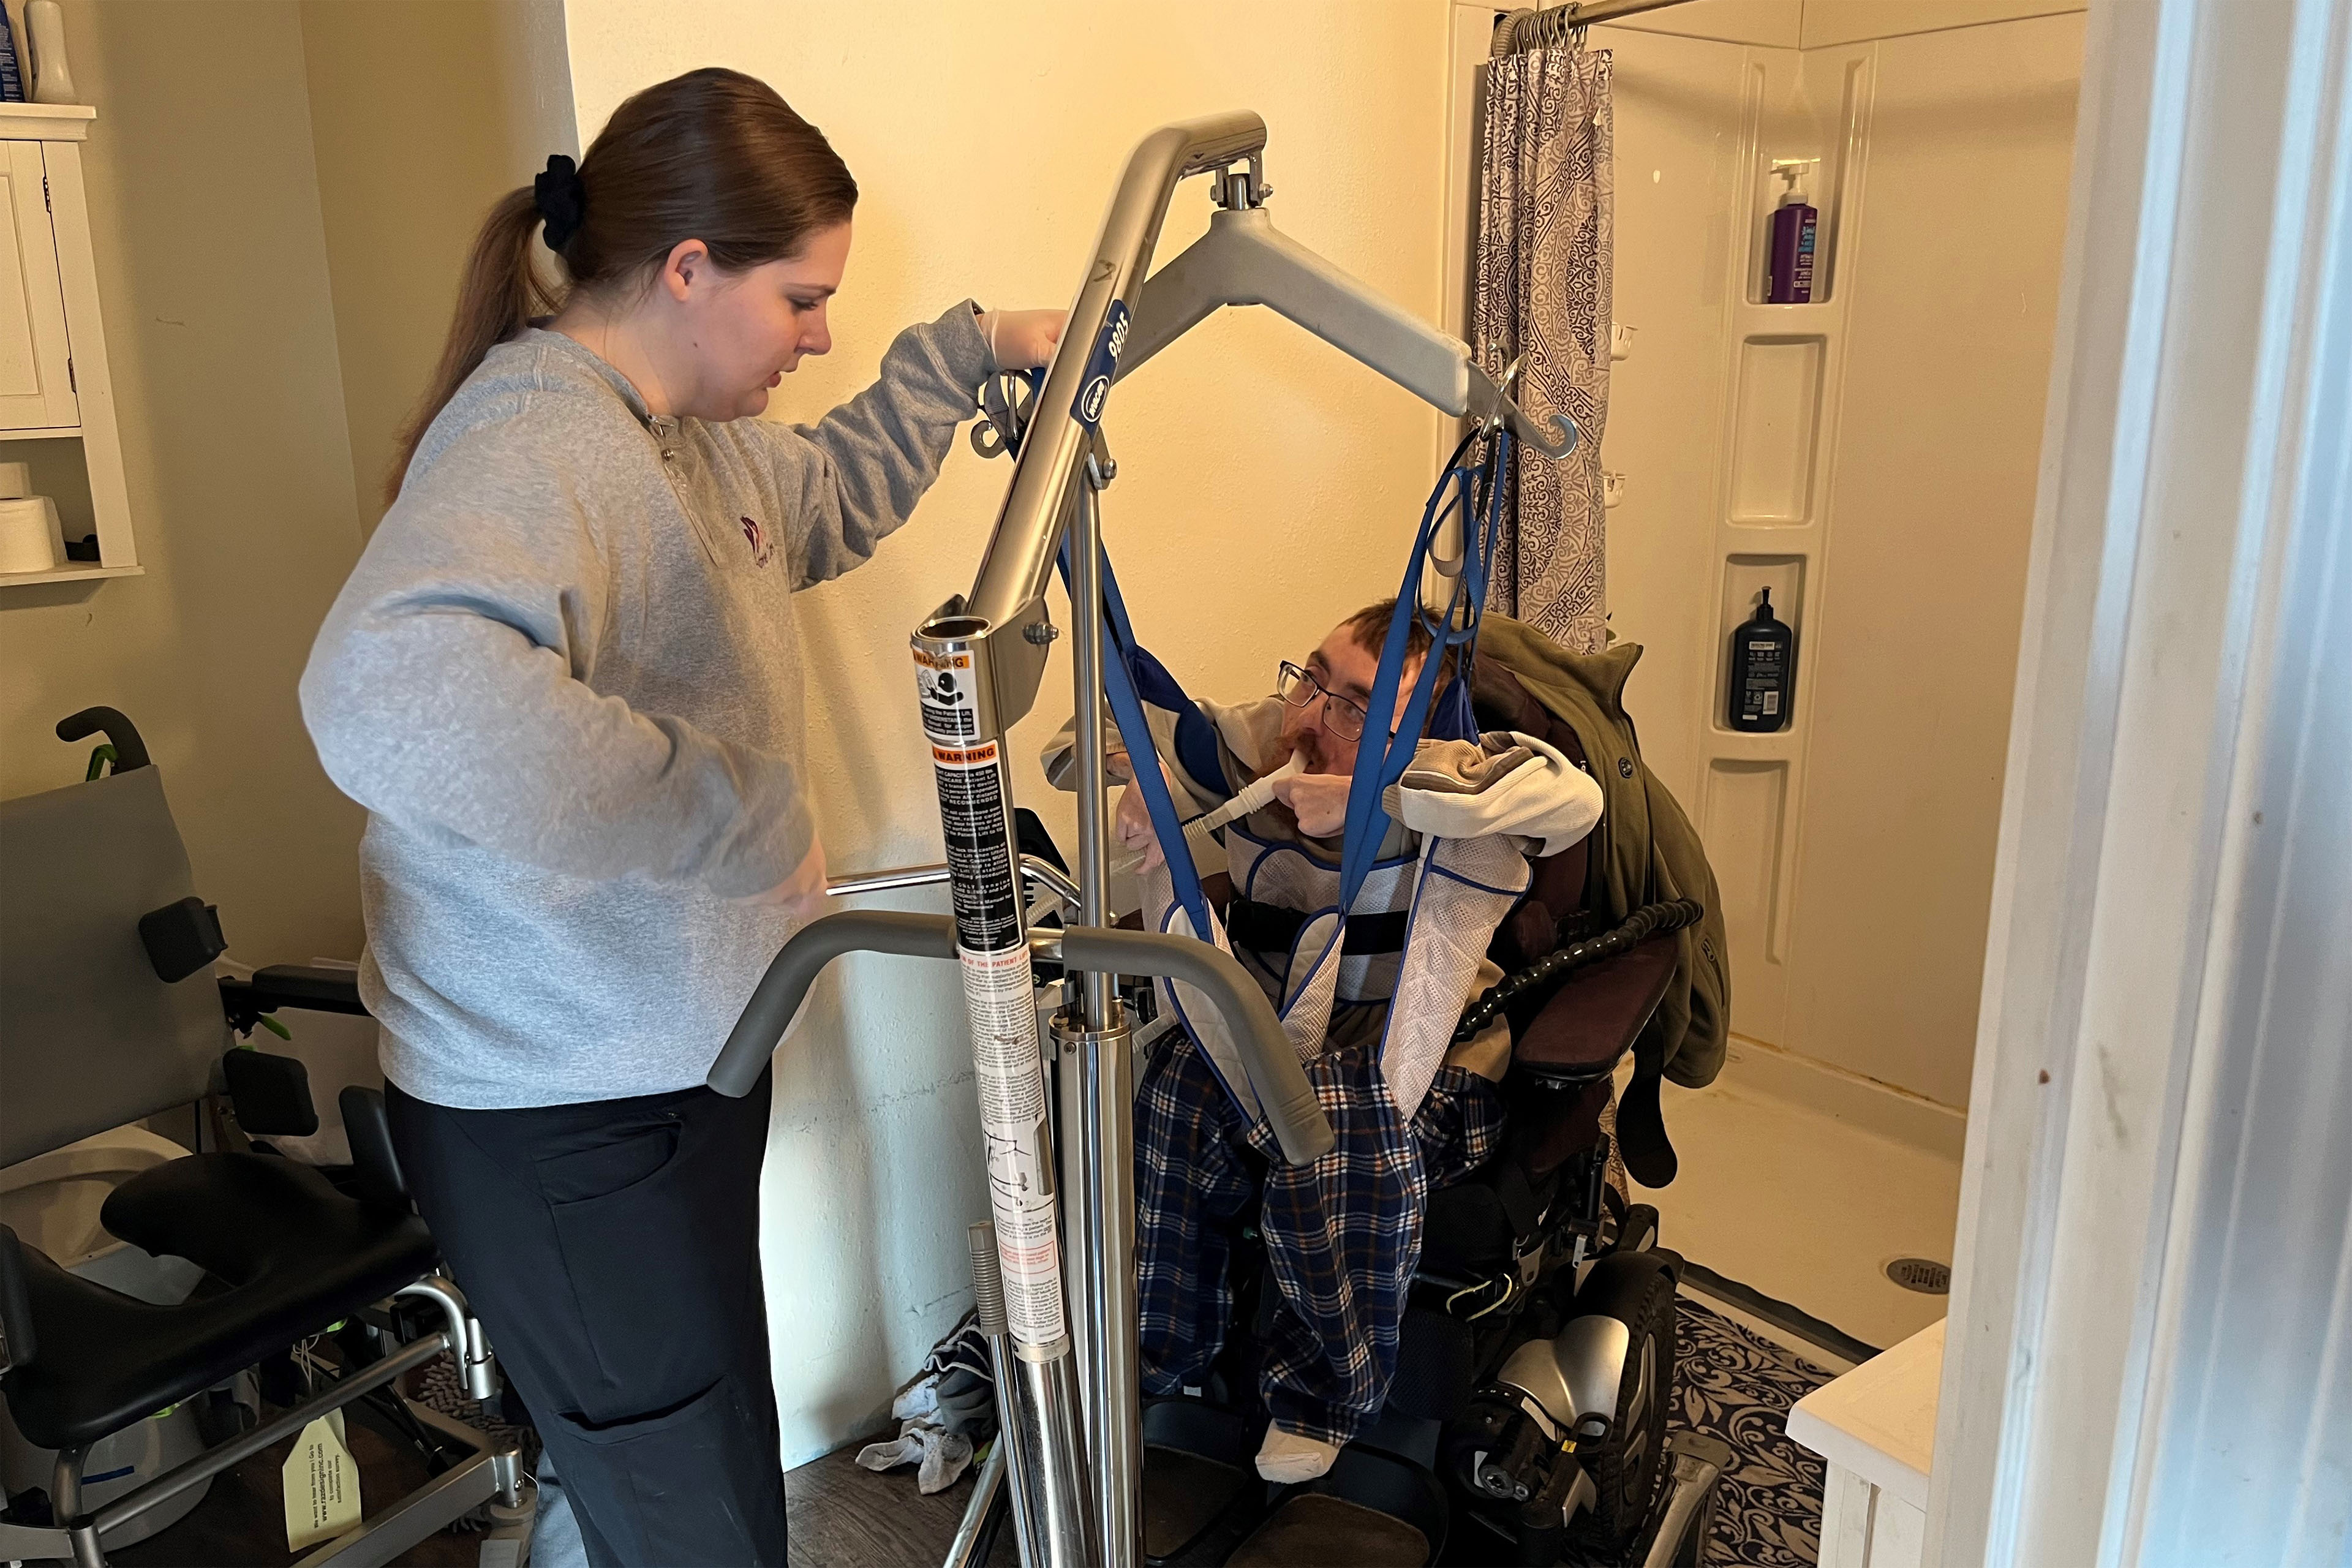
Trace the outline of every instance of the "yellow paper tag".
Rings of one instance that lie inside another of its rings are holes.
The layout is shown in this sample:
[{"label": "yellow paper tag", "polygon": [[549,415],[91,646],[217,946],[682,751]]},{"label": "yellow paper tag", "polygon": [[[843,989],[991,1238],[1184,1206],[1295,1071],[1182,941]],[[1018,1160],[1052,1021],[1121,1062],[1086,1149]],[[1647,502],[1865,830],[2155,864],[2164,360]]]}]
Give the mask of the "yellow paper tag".
[{"label": "yellow paper tag", "polygon": [[362,1514],[357,1467],[345,1446],[340,1409],[306,1426],[281,1469],[289,1550],[297,1552],[338,1536],[358,1523]]}]

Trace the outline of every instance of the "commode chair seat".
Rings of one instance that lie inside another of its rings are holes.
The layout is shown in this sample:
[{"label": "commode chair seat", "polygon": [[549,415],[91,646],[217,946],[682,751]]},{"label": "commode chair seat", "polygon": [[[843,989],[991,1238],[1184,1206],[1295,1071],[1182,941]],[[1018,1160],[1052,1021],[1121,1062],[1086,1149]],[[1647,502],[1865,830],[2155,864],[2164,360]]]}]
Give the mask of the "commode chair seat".
[{"label": "commode chair seat", "polygon": [[151,1305],[70,1274],[34,1249],[25,1249],[26,1281],[39,1356],[5,1379],[9,1408],[25,1437],[40,1447],[80,1447],[210,1386],[347,1315],[353,1303],[381,1300],[432,1271],[437,1252],[423,1222],[412,1214],[347,1198],[313,1168],[268,1155],[218,1152],[189,1155],[142,1173],[110,1194],[101,1213],[108,1232],[150,1252],[187,1258],[212,1276],[187,1301],[176,1306]]},{"label": "commode chair seat", "polygon": [[[110,1550],[173,1527],[215,1478],[372,1394],[433,1469],[428,1483],[310,1546],[303,1568],[384,1563],[488,1501],[526,1511],[531,1494],[519,1447],[408,1398],[397,1380],[446,1357],[472,1400],[498,1394],[491,1350],[413,1207],[392,1149],[381,1094],[355,1084],[339,1097],[352,1163],[330,1173],[268,1152],[203,1152],[163,1159],[112,1190],[97,1216],[103,1232],[149,1254],[187,1260],[202,1271],[193,1292],[171,1305],[142,1300],[68,1271],[38,1245],[0,1224],[0,1397],[28,1444],[56,1452],[46,1488],[13,1481],[0,1528],[0,1562],[67,1562],[103,1568]],[[69,743],[103,731],[115,772],[0,805],[0,1166],[47,1154],[89,1136],[224,1095],[237,1137],[308,1136],[319,1126],[299,1060],[230,1045],[231,1026],[248,1032],[279,1007],[363,1013],[352,975],[268,968],[224,983],[213,971],[227,942],[216,909],[201,900],[161,782],[133,723],[101,707],[68,716],[57,731]],[[138,1458],[104,1446],[179,1404],[223,1385],[347,1321],[337,1356],[282,1406],[267,1392],[247,1419],[215,1407],[236,1429],[181,1458],[148,1442]],[[379,1311],[394,1297],[421,1310]]]}]

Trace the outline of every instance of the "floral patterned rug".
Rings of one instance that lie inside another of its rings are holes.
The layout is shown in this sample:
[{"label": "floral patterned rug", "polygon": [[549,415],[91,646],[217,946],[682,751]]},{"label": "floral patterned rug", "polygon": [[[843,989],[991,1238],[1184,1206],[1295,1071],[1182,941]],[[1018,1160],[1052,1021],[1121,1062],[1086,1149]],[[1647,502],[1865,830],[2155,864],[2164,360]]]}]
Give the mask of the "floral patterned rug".
[{"label": "floral patterned rug", "polygon": [[1786,1414],[1794,1402],[1836,1375],[1686,1298],[1679,1302],[1675,1427],[1696,1429],[1727,1443],[1738,1458],[1722,1484],[1714,1532],[1703,1562],[1711,1568],[1811,1568],[1817,1560],[1822,1501],[1823,1461],[1786,1436]]}]

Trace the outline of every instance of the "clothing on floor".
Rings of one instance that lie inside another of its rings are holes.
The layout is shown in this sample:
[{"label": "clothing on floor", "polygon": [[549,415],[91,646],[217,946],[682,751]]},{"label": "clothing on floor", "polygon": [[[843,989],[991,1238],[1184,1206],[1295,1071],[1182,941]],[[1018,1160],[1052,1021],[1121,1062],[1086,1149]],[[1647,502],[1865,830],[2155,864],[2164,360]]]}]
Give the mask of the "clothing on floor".
[{"label": "clothing on floor", "polygon": [[879,1472],[911,1463],[919,1466],[919,1490],[929,1496],[953,1483],[971,1463],[975,1444],[986,1441],[997,1429],[993,1366],[988,1339],[981,1332],[975,1312],[969,1312],[929,1351],[919,1373],[894,1395],[890,1415],[902,1424],[898,1437],[866,1445],[855,1458],[857,1465]]},{"label": "clothing on floor", "polygon": [[487,1330],[493,1352],[535,1420],[593,1568],[781,1568],[786,1559],[785,1495],[759,1258],[757,1194],[767,1141],[772,1082],[765,1073],[749,1095],[734,1100],[704,1088],[607,1101],[492,1111],[438,1107],[388,1085],[387,1108],[398,1163],[456,1279]]},{"label": "clothing on floor", "polygon": [[976,1313],[968,1311],[956,1326],[930,1350],[916,1377],[899,1390],[890,1406],[894,1420],[921,1420],[979,1442],[993,1435],[997,1421],[992,1356],[988,1340],[979,1328]]},{"label": "clothing on floor", "polygon": [[942,1490],[961,1477],[973,1458],[973,1440],[961,1433],[951,1432],[939,1423],[917,1417],[903,1420],[898,1436],[862,1446],[855,1459],[861,1468],[879,1472],[911,1464],[918,1466],[919,1492],[928,1496]]},{"label": "clothing on floor", "polygon": [[697,1086],[791,924],[788,916],[729,901],[778,886],[803,860],[813,833],[805,791],[803,662],[794,593],[859,565],[906,520],[932,481],[992,359],[970,302],[896,338],[874,385],[813,426],[656,416],[624,375],[570,336],[533,328],[494,348],[429,426],[403,485],[320,628],[300,689],[304,716],[329,776],[371,813],[360,856],[368,944],[360,976],[391,1080],[436,1105],[485,1109],[612,1100]]}]

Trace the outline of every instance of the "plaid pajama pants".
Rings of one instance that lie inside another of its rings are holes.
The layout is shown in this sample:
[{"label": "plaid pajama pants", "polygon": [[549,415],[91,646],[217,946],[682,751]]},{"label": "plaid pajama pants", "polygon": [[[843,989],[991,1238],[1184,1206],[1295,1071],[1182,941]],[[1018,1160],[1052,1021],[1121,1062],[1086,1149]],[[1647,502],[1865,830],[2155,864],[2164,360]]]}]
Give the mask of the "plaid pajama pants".
[{"label": "plaid pajama pants", "polygon": [[[1383,1406],[1395,1367],[1400,1326],[1418,1256],[1427,1194],[1482,1164],[1499,1142],[1503,1107],[1495,1085],[1459,1068],[1444,1068],[1409,1126],[1390,1096],[1372,1049],[1360,1046],[1330,1050],[1305,1068],[1336,1134],[1335,1148],[1305,1168],[1285,1164],[1266,1123],[1246,1121],[1189,1037],[1181,1029],[1169,1034],[1139,1083],[1136,1120],[1141,1363],[1146,1392],[1165,1395],[1204,1382],[1233,1318],[1232,1242],[1255,1217],[1277,1292],[1259,1391],[1275,1421],[1294,1432],[1339,1445],[1349,1441]],[[1263,1183],[1241,1150],[1253,1149],[1268,1165]]]}]

